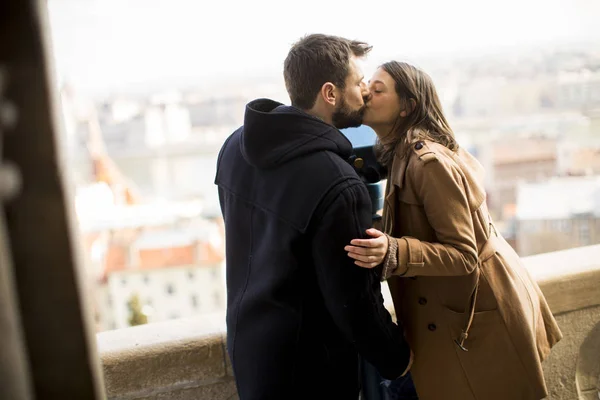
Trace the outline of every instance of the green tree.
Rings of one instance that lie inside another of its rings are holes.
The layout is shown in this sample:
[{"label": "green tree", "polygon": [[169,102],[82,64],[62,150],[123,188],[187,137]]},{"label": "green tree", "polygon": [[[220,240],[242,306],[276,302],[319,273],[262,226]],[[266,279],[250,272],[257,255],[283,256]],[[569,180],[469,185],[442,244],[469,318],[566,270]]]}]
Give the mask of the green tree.
[{"label": "green tree", "polygon": [[141,303],[139,297],[137,293],[133,294],[128,302],[129,314],[129,322],[130,326],[134,326],[139,325],[146,324],[148,321],[147,315],[142,312],[142,308]]}]

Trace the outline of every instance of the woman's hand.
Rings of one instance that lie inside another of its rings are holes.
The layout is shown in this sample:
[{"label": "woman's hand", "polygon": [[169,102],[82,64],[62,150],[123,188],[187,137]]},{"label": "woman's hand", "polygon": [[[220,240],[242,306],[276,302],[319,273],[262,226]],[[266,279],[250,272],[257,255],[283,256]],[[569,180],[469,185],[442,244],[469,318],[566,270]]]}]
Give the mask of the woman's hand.
[{"label": "woman's hand", "polygon": [[364,268],[374,268],[382,263],[387,253],[389,243],[386,235],[382,232],[376,229],[371,228],[366,231],[367,234],[373,238],[371,239],[355,239],[351,241],[350,245],[344,248],[348,253],[348,257],[355,259],[355,264]]}]

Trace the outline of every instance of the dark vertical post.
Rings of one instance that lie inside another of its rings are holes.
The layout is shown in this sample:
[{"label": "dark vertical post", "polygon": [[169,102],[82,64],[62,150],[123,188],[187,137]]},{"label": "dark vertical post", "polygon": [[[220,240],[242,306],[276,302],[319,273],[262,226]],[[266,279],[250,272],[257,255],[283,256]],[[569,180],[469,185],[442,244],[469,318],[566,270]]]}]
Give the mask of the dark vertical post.
[{"label": "dark vertical post", "polygon": [[21,189],[14,199],[5,205],[8,238],[11,248],[20,315],[34,397],[38,399],[99,399],[103,397],[101,376],[90,315],[86,307],[83,273],[79,267],[77,247],[74,240],[75,231],[74,214],[64,172],[65,168],[60,152],[58,100],[55,88],[47,16],[46,2],[30,0],[5,0],[0,3],[0,62],[5,66],[8,78],[4,93],[17,112],[18,120],[11,132],[7,132],[2,139],[3,159],[13,163],[21,178]]}]

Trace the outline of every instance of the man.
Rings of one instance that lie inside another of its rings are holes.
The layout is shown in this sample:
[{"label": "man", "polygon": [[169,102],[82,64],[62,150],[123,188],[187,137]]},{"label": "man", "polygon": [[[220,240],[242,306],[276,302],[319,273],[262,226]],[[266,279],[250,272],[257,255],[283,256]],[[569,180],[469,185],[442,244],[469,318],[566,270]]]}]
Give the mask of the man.
[{"label": "man", "polygon": [[385,378],[394,379],[406,373],[410,352],[401,330],[392,320],[384,306],[376,271],[357,267],[343,249],[356,235],[363,237],[371,224],[371,202],[365,186],[347,161],[352,149],[350,142],[337,128],[360,126],[368,92],[357,61],[372,49],[365,43],[320,34],[304,37],[292,47],[284,63],[284,76],[292,107],[266,99],[251,101],[246,108],[244,125],[228,138],[219,154],[216,179],[226,230],[227,284],[228,299],[227,312],[228,350],[241,400],[268,399],[357,399],[359,387],[358,353],[374,365]]}]

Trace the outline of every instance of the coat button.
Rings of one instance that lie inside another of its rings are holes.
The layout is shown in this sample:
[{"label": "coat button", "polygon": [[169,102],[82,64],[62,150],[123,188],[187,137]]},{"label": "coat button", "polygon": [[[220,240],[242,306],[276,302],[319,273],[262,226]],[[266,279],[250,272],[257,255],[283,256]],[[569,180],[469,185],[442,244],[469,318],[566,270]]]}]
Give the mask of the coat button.
[{"label": "coat button", "polygon": [[435,324],[432,323],[428,325],[428,329],[431,331],[435,331],[437,328]]},{"label": "coat button", "polygon": [[415,149],[417,150],[421,150],[423,147],[424,143],[421,141],[420,141],[415,144]]},{"label": "coat button", "polygon": [[424,306],[425,305],[427,304],[427,299],[423,297],[420,297],[418,301],[419,304]]}]

